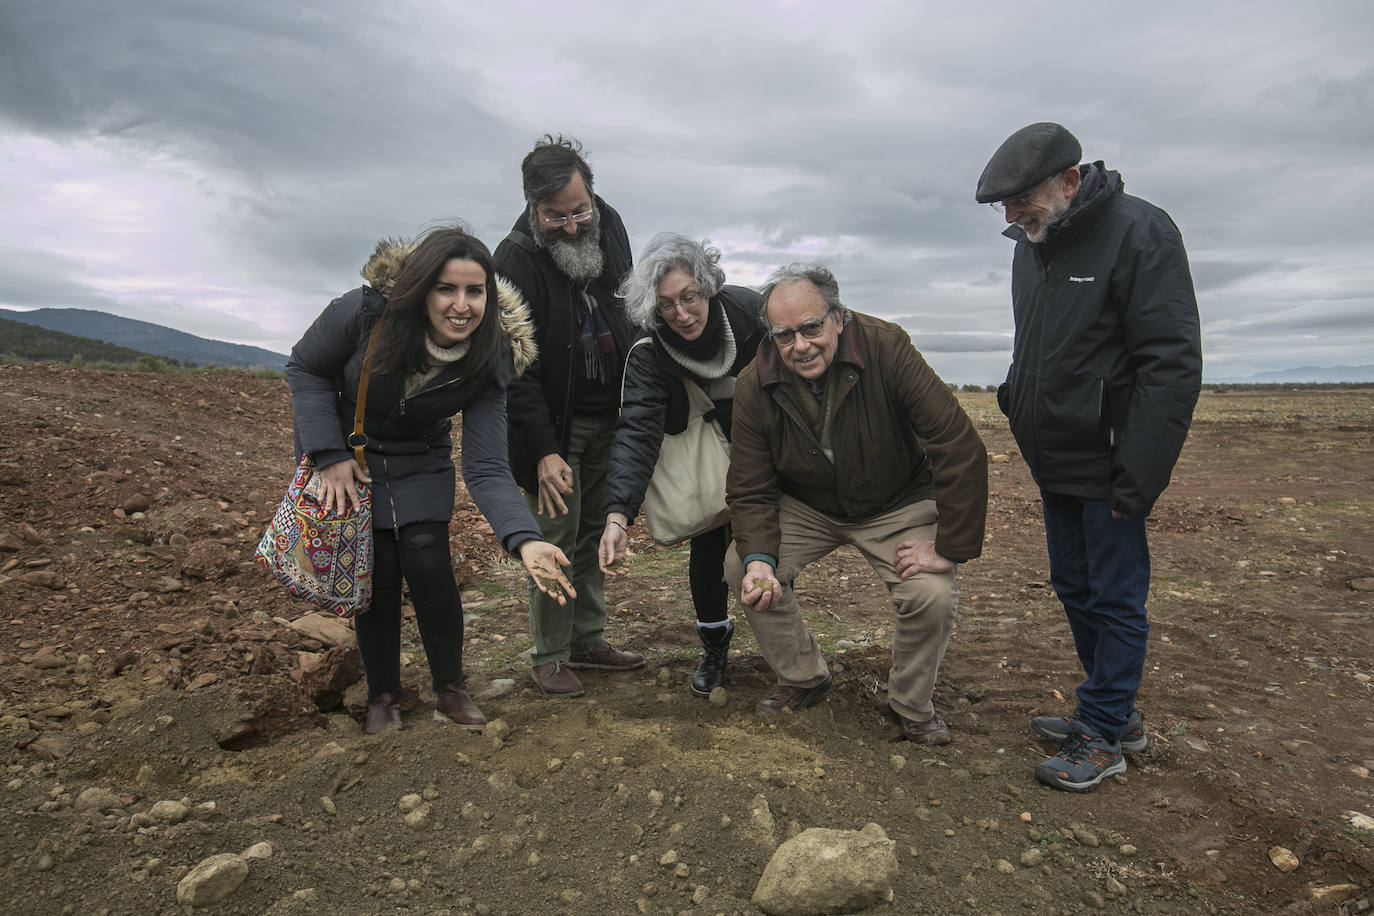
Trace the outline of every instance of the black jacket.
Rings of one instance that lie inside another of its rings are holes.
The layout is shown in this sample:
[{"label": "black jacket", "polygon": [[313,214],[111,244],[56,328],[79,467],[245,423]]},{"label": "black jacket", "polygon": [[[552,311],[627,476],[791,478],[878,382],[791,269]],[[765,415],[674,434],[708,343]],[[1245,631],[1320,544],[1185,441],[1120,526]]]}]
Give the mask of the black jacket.
[{"label": "black jacket", "polygon": [[[497,247],[493,256],[498,269],[518,287],[532,313],[539,358],[507,391],[510,466],[516,480],[527,492],[537,491],[537,464],[546,454],[566,454],[578,372],[573,358],[576,347],[576,318],[580,304],[577,285],[557,268],[547,251],[538,247],[530,236],[527,215],[523,210],[505,239]],[[599,197],[594,197],[601,219],[601,247],[606,259],[603,273],[586,287],[601,306],[622,358],[635,338],[634,328],[615,291],[633,266],[629,240],[619,214]]]},{"label": "black jacket", "polygon": [[[689,406],[683,379],[690,379],[704,386],[704,381],[677,363],[662,350],[655,332],[653,344],[636,347],[626,362],[622,407],[611,452],[605,488],[605,512],[621,512],[633,520],[637,514],[654,471],[665,435],[682,433],[687,425]],[[722,307],[735,341],[736,356],[726,375],[733,379],[753,360],[765,333],[757,315],[758,293],[742,286],[724,286],[711,303],[712,308]],[[733,392],[727,397],[715,397],[713,416],[728,439],[730,435]]]},{"label": "black jacket", "polygon": [[1202,366],[1198,312],[1186,254],[1178,228],[1164,211],[1139,198],[1124,195],[1121,177],[1098,162],[1080,167],[1083,179],[1070,211],[1041,244],[1031,244],[1016,225],[1003,233],[1017,241],[1012,268],[1012,293],[1015,327],[1013,362],[997,397],[1035,481],[1048,491],[1109,501],[1110,507],[1128,517],[1146,517],[1167,484],[1186,437],[1200,387]]},{"label": "black jacket", "polygon": [[[527,312],[513,287],[498,279],[499,302],[489,306],[485,320],[501,320],[507,341],[496,377],[478,385],[463,379],[463,360],[448,366],[414,395],[405,396],[404,377],[373,374],[369,384],[364,425],[369,440],[364,453],[372,483],[373,521],[376,529],[394,529],[418,521],[451,521],[456,490],[450,417],[463,413],[462,474],[469,493],[507,551],[514,552],[523,541],[543,538],[510,476],[506,452],[505,391],[509,380],[534,358]],[[293,347],[285,371],[291,394],[296,454],[309,454],[320,468],[352,457],[345,440],[352,431],[357,391],[368,338],[387,301],[375,287],[386,287],[377,273],[378,258],[388,258],[393,269],[406,254],[380,246],[363,273],[373,285],[356,288],[331,302]]]}]

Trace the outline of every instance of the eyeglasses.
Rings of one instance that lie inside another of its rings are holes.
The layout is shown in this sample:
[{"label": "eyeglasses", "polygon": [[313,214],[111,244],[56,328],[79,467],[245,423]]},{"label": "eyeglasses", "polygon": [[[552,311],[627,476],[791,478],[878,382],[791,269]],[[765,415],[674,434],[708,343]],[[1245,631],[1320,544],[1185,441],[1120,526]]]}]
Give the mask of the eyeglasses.
[{"label": "eyeglasses", "polygon": [[823,316],[805,321],[795,329],[787,328],[772,328],[767,333],[767,337],[778,346],[783,348],[792,346],[795,342],[798,334],[808,340],[817,340],[825,334],[827,321],[834,312],[829,309]]},{"label": "eyeglasses", "polygon": [[594,213],[593,208],[589,207],[584,210],[578,211],[568,216],[550,217],[540,217],[540,223],[549,228],[560,228],[565,226],[570,220],[577,224],[582,224],[592,220]]},{"label": "eyeglasses", "polygon": [[700,290],[686,290],[677,299],[665,298],[660,299],[656,305],[657,312],[665,318],[671,317],[678,308],[690,310],[704,298]]},{"label": "eyeglasses", "polygon": [[1032,191],[1022,195],[1004,200],[991,202],[990,206],[999,211],[1027,209],[1032,206],[1040,189],[1037,185]]}]

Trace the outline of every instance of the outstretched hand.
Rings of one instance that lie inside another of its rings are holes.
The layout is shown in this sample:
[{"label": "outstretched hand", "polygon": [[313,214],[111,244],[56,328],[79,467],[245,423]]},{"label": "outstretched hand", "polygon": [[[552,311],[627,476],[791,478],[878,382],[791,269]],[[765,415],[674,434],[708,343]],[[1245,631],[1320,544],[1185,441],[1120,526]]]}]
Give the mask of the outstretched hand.
[{"label": "outstretched hand", "polygon": [[621,571],[610,568],[624,556],[628,546],[627,519],[623,513],[613,512],[607,515],[605,527],[600,543],[598,553],[600,568],[604,575],[619,575]]},{"label": "outstretched hand", "polygon": [[367,476],[354,458],[347,459],[330,465],[317,471],[321,482],[320,493],[320,504],[327,510],[341,516],[345,514],[350,505],[356,510],[361,508],[361,500],[357,491],[357,483],[371,484],[371,478]]},{"label": "outstretched hand", "polygon": [[524,542],[518,548],[523,565],[537,587],[546,594],[553,598],[561,605],[566,605],[568,597],[576,598],[577,592],[561,570],[572,565],[565,554],[555,545],[545,541],[532,539]]},{"label": "outstretched hand", "polygon": [[573,494],[573,472],[567,462],[558,453],[552,453],[541,458],[537,466],[538,488],[538,514],[553,518],[556,512],[565,516],[569,510],[563,497]]}]

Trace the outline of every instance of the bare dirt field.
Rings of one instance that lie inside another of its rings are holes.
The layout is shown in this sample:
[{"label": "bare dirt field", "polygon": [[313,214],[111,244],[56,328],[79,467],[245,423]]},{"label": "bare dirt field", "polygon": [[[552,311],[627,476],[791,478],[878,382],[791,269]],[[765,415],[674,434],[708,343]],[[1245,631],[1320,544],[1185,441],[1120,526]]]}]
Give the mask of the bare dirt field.
[{"label": "bare dirt field", "polygon": [[[1063,615],[1049,588],[1037,496],[990,394],[961,395],[995,459],[985,557],[961,567],[961,613],[936,694],[955,742],[931,751],[904,742],[882,713],[892,607],[860,556],[845,550],[804,572],[797,589],[836,672],[836,689],[821,705],[769,724],[751,711],[772,681],[743,625],[735,639],[723,707],[691,697],[686,686],[698,649],[686,594],[684,550],[657,548],[636,528],[629,574],[608,583],[614,642],[649,655],[643,672],[589,675],[586,698],[548,701],[529,682],[523,580],[462,498],[451,534],[469,622],[465,657],[470,686],[493,723],[482,735],[432,721],[427,669],[412,625],[407,625],[405,730],[364,739],[357,654],[330,632],[290,626],[307,612],[251,563],[252,550],[291,473],[286,384],[245,374],[159,375],[0,365],[0,883],[4,913],[756,914],[751,895],[776,844],[808,826],[856,829],[874,821],[895,841],[900,866],[890,913],[1174,913],[1369,912],[1374,898],[1374,591],[1374,390],[1205,392],[1177,473],[1150,523],[1154,563],[1150,657],[1140,699],[1151,747],[1093,795],[1076,796],[1039,787],[1031,767],[1054,750],[1028,733],[1029,715],[1070,711],[1079,674]],[[249,851],[247,879],[205,910],[178,903],[177,883],[204,858]],[[1273,847],[1289,849],[1298,865],[1281,871]]]}]

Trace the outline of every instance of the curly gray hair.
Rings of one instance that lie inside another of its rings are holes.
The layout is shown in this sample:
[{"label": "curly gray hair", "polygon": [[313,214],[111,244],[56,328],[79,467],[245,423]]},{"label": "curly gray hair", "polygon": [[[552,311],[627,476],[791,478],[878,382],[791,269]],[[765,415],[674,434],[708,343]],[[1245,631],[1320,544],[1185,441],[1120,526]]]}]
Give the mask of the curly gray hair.
[{"label": "curly gray hair", "polygon": [[680,234],[666,232],[655,235],[644,249],[634,270],[621,285],[617,294],[624,299],[629,316],[637,325],[652,329],[661,319],[657,310],[659,282],[672,270],[681,269],[691,276],[707,299],[714,297],[725,283],[725,275],[718,265],[721,254],[719,250],[709,246],[709,240],[697,242]]}]

